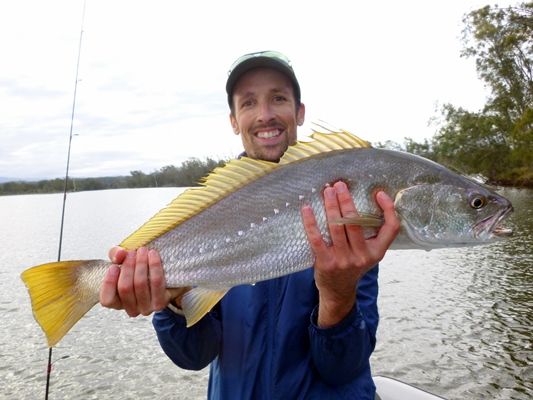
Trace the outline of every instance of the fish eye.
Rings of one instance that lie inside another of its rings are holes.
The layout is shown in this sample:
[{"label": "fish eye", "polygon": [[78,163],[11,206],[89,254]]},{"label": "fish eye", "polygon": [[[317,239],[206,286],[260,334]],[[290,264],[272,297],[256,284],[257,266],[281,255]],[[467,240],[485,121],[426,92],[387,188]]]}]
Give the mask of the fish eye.
[{"label": "fish eye", "polygon": [[479,209],[483,207],[486,203],[486,199],[484,196],[480,195],[475,195],[470,198],[470,206],[475,209]]}]

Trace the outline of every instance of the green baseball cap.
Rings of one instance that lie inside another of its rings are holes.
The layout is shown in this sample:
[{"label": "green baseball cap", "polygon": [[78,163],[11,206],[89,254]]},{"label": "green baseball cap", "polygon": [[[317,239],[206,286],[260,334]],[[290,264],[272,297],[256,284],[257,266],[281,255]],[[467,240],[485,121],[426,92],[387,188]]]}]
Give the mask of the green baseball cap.
[{"label": "green baseball cap", "polygon": [[248,53],[238,58],[232,65],[228,73],[228,77],[226,85],[226,90],[228,97],[228,103],[231,109],[233,90],[235,85],[241,76],[248,71],[252,69],[261,67],[274,69],[282,73],[288,77],[292,83],[297,104],[300,104],[301,98],[301,94],[300,87],[289,59],[281,53],[276,51],[262,51],[260,52]]}]

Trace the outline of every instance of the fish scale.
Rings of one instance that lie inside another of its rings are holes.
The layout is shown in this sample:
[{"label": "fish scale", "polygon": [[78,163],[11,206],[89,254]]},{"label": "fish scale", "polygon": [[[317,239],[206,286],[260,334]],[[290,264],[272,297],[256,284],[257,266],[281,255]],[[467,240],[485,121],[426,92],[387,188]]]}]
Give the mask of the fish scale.
[{"label": "fish scale", "polygon": [[[173,264],[167,270],[167,283],[172,286],[195,285],[213,285],[230,287],[238,284],[255,282],[302,270],[312,265],[313,259],[301,221],[300,208],[305,203],[310,204],[316,212],[316,217],[325,239],[329,241],[321,192],[325,184],[344,177],[339,175],[341,171],[330,169],[327,160],[314,160],[300,163],[296,169],[281,168],[228,196],[216,204],[182,224],[176,229],[154,240],[153,247],[163,249],[162,257]],[[214,228],[210,222],[217,219],[227,222]],[[170,246],[171,243],[180,243],[180,246]],[[205,249],[200,255],[198,248]]]},{"label": "fish scale", "polygon": [[[407,162],[405,155],[396,159],[385,152],[373,149],[341,150],[327,154],[327,157],[315,157],[282,167],[238,190],[179,226],[174,230],[155,240],[153,247],[162,250],[163,259],[169,260],[166,276],[169,286],[207,286],[230,287],[238,284],[251,283],[280,276],[307,268],[312,265],[313,256],[308,245],[300,214],[301,205],[306,201],[316,210],[319,226],[325,240],[330,241],[321,193],[326,184],[341,180],[349,184],[351,193],[360,212],[367,214],[381,214],[371,195],[376,188],[385,189],[393,198],[399,190],[422,176],[427,176],[427,170],[420,167],[411,167],[410,180],[400,180],[394,172]],[[381,178],[371,183],[367,181],[367,168],[361,167],[372,163],[373,176]],[[211,223],[216,220],[225,222],[216,226]],[[376,233],[370,229],[366,235],[371,236]],[[382,162],[385,155],[387,162]]]}]

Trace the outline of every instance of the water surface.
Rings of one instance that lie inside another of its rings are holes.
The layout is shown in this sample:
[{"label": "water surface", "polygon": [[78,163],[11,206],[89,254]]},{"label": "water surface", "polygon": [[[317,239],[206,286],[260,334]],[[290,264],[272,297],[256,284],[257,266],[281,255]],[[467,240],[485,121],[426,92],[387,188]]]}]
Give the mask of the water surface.
[{"label": "water surface", "polygon": [[[395,377],[451,399],[530,399],[533,388],[532,346],[533,300],[533,191],[508,189],[502,192],[514,203],[515,211],[510,222],[516,233],[510,240],[476,248],[430,251],[396,251],[388,253],[381,266],[379,303],[381,316],[377,347],[372,359],[373,373]],[[181,370],[170,362],[159,347],[148,317],[129,319],[125,313],[94,307],[54,349],[54,362],[50,393],[51,399],[126,399],[130,398],[205,399],[208,369],[198,372]],[[0,398],[27,399],[44,398],[48,352],[43,335],[31,314],[28,296],[19,275],[27,267],[57,259],[62,194],[0,197],[0,241],[3,250],[0,254],[0,382]],[[109,247],[119,242],[180,192],[179,188],[129,189],[75,193],[68,195],[62,258],[106,258]]]}]

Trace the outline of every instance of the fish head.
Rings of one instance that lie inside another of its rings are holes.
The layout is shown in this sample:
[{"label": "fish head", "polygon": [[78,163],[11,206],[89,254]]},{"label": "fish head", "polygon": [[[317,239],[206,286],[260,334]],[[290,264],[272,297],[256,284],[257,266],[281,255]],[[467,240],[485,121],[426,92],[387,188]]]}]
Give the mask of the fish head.
[{"label": "fish head", "polygon": [[513,209],[511,203],[504,197],[477,183],[465,180],[459,184],[451,183],[432,183],[415,185],[399,191],[395,198],[395,208],[401,220],[402,228],[412,241],[424,248],[455,247],[469,246],[489,243],[512,234],[512,230],[504,227],[500,223]]}]

